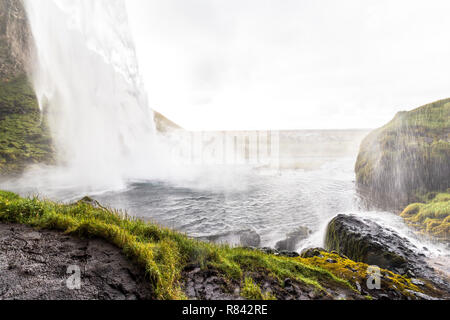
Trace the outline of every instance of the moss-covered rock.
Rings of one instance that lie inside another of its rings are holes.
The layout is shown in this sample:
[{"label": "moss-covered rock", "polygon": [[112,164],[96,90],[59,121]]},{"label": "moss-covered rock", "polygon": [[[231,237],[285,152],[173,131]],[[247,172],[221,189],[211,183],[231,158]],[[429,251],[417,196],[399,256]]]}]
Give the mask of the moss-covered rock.
[{"label": "moss-covered rock", "polygon": [[411,278],[406,275],[400,275],[385,269],[379,269],[380,283],[379,288],[368,286],[368,283],[372,283],[370,278],[373,274],[369,265],[365,263],[353,261],[347,257],[334,252],[329,252],[318,247],[313,249],[309,249],[302,253],[300,260],[304,263],[313,265],[328,270],[336,276],[347,280],[357,291],[368,299],[421,299],[429,297],[444,296],[446,293],[436,289],[429,282]]},{"label": "moss-covered rock", "polygon": [[8,82],[0,82],[0,175],[9,175],[18,174],[22,172],[26,166],[36,163],[50,162],[53,154],[51,138],[48,127],[44,118],[39,109],[38,103],[33,90],[25,74],[23,74]]},{"label": "moss-covered rock", "polygon": [[311,232],[307,227],[301,226],[295,230],[287,234],[287,238],[278,242],[277,242],[275,246],[276,250],[281,251],[290,251],[292,252],[296,250],[299,243],[303,240],[307,239]]},{"label": "moss-covered rock", "polygon": [[419,230],[420,233],[430,235],[444,241],[450,241],[450,190],[446,193],[438,193],[440,194],[432,193],[428,194],[422,202],[418,203],[414,203],[406,207],[401,215],[408,224]]},{"label": "moss-covered rock", "polygon": [[405,239],[400,238],[397,234],[385,229],[378,225],[353,216],[343,215],[339,215],[329,223],[327,229],[325,243],[327,250],[333,250],[348,257],[353,260],[363,262],[374,265],[394,271],[401,269],[406,270],[409,258],[413,258],[414,254],[404,243]]},{"label": "moss-covered rock", "polygon": [[418,254],[418,250],[408,239],[400,237],[395,231],[385,228],[370,220],[348,215],[339,215],[329,223],[327,230],[325,242],[327,250],[336,252],[352,260],[380,267],[401,275],[405,275],[411,277],[417,277],[429,280],[436,288],[440,288],[445,291],[449,291],[450,287],[427,263],[422,255]]},{"label": "moss-covered rock", "polygon": [[36,96],[28,78],[29,65],[34,47],[28,22],[21,0],[1,0],[0,5],[0,176],[17,174],[22,172],[26,166],[31,164],[51,161],[52,157],[51,139],[44,115],[40,112]]},{"label": "moss-covered rock", "polygon": [[394,208],[400,210],[410,203],[417,201],[419,195],[434,191],[444,191],[450,187],[450,99],[446,99],[421,107],[409,112],[399,112],[392,121],[383,127],[370,133],[362,142],[355,169],[358,189],[370,203],[385,208]]}]

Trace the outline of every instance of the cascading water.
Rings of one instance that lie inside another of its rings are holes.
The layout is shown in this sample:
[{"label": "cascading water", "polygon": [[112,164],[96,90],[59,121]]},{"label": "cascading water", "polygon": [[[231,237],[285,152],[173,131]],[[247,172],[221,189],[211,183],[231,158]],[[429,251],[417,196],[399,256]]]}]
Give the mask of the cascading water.
[{"label": "cascading water", "polygon": [[81,188],[85,192],[97,191],[104,188],[115,189],[124,187],[127,179],[141,178],[151,175],[152,145],[154,141],[153,113],[148,105],[140,77],[133,43],[131,38],[125,4],[122,0],[52,0],[44,1],[26,0],[25,4],[36,46],[37,61],[33,76],[34,85],[43,113],[47,115],[57,153],[57,166],[47,170],[40,168],[28,172],[28,181],[33,177],[40,177],[34,180],[35,186],[44,185],[51,185],[56,188]]}]

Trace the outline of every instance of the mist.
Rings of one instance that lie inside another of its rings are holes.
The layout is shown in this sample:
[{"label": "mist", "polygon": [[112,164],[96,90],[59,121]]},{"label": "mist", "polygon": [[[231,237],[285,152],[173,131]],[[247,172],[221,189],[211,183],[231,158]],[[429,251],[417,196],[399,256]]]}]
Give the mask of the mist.
[{"label": "mist", "polygon": [[398,110],[408,110],[448,96],[450,61],[450,46],[447,33],[450,28],[450,22],[447,17],[450,7],[449,1],[393,1],[323,0],[319,1],[267,0],[195,0],[187,2],[182,0],[152,1],[127,0],[132,32],[135,39],[139,63],[153,108],[161,112],[187,129],[196,130],[317,129],[374,128],[382,125],[391,119]]}]

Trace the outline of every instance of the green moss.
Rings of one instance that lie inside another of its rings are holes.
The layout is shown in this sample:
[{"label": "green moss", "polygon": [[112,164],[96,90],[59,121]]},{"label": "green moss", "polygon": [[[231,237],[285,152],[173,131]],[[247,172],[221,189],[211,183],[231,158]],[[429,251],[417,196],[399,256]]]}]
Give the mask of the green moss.
[{"label": "green moss", "polygon": [[20,198],[17,194],[11,192],[5,191],[0,190],[0,197],[1,199],[10,200],[16,200]]},{"label": "green moss", "polygon": [[256,250],[248,250],[241,248],[236,248],[222,247],[218,253],[219,263],[213,263],[213,266],[220,270],[229,277],[241,276],[247,272],[255,272],[267,275],[279,280],[281,284],[285,278],[289,278],[321,290],[326,290],[323,288],[333,286],[348,287],[347,281],[336,277],[325,270],[309,265],[305,265],[294,259],[286,257],[270,255],[264,253]]},{"label": "green moss", "polygon": [[328,225],[326,233],[325,242],[325,248],[330,251],[333,251],[346,254],[350,259],[357,261],[365,261],[368,254],[372,252],[374,248],[371,247],[369,242],[364,241],[360,241],[359,236],[355,234],[344,232],[337,227],[338,222],[334,218]]},{"label": "green moss", "polygon": [[40,112],[37,101],[32,88],[25,75],[23,75],[11,81],[5,82],[0,81],[0,175],[19,173],[29,164],[51,161],[52,155],[51,139],[47,125]]},{"label": "green moss", "polygon": [[425,233],[446,241],[450,240],[450,193],[435,193],[424,196],[424,198],[429,200],[422,203],[414,203],[405,208],[401,215],[407,223],[418,229],[420,232]]},{"label": "green moss", "polygon": [[[309,258],[297,258],[303,263],[313,265],[329,271],[339,278],[347,279],[353,288],[357,290],[358,286],[363,287],[365,286],[369,276],[367,272],[369,265],[360,262],[356,262],[338,254],[321,251],[319,255]],[[414,297],[413,293],[409,291],[424,292],[412,283],[410,279],[405,276],[401,276],[385,269],[381,269],[382,278],[381,279],[381,286],[383,290],[387,289],[391,289],[401,293],[401,295]],[[373,298],[367,295],[367,299],[371,299]]]},{"label": "green moss", "polygon": [[246,277],[241,292],[242,297],[243,297],[249,300],[276,300],[275,296],[269,292],[265,293],[262,293],[260,287],[254,282],[252,278],[248,277]]}]

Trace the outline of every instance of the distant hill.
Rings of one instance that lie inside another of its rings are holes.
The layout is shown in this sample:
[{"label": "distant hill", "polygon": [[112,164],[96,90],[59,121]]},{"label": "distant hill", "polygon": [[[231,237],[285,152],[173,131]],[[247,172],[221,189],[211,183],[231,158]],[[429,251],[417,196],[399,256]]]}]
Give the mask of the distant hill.
[{"label": "distant hill", "polygon": [[183,129],[183,128],[177,124],[170,120],[160,113],[155,111],[154,112],[154,119],[157,131],[161,133],[168,133],[172,131],[184,130]]}]

